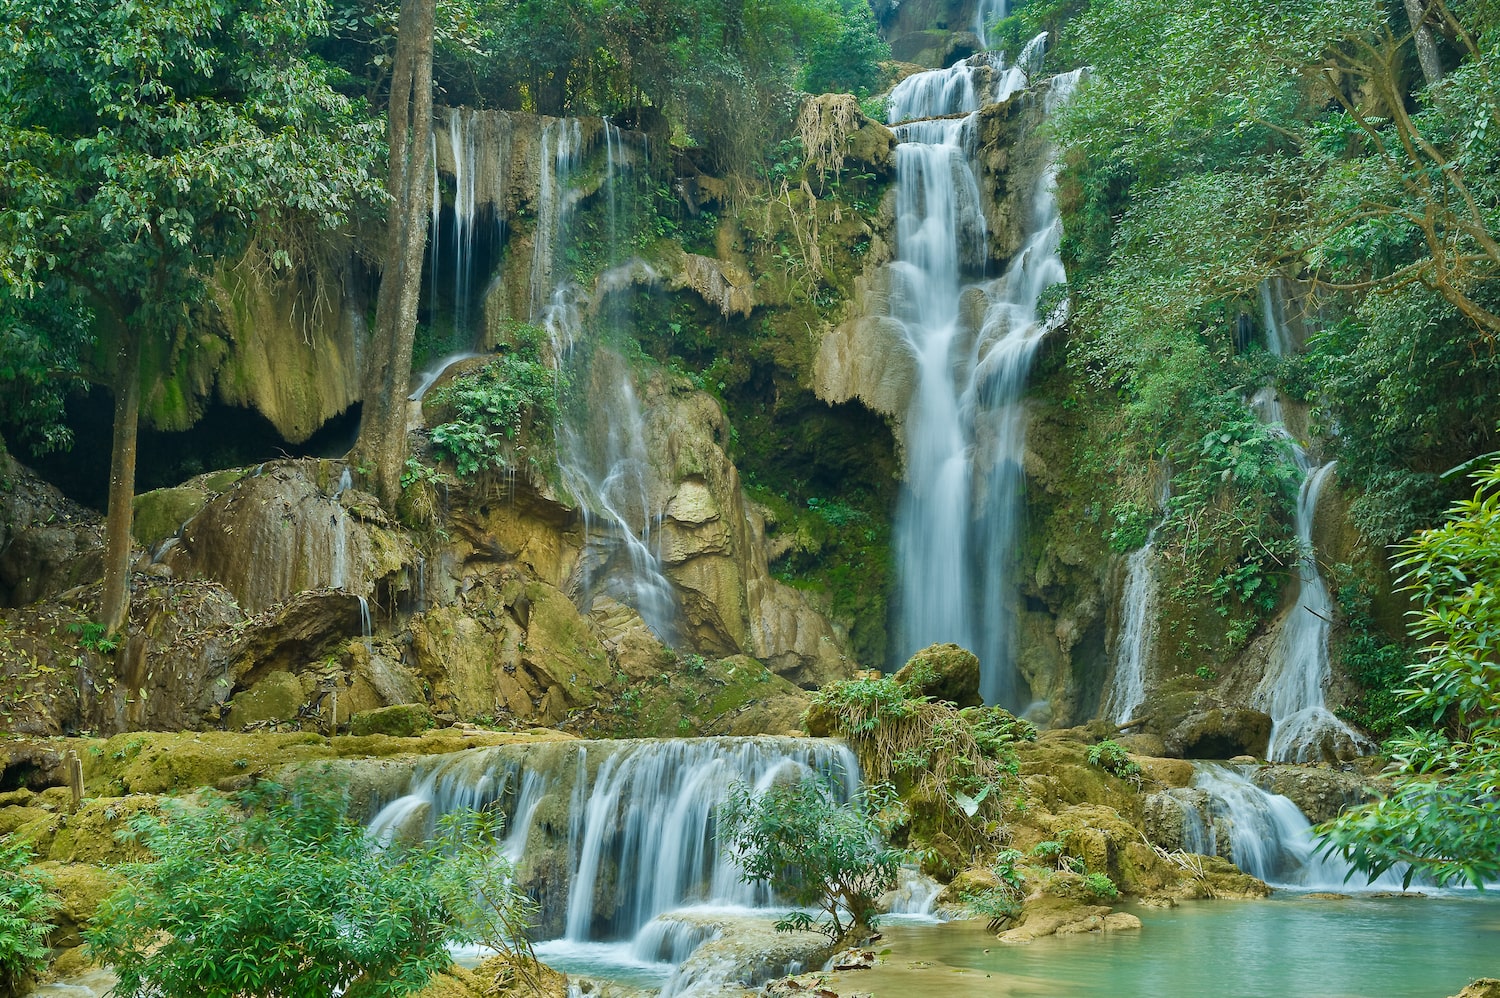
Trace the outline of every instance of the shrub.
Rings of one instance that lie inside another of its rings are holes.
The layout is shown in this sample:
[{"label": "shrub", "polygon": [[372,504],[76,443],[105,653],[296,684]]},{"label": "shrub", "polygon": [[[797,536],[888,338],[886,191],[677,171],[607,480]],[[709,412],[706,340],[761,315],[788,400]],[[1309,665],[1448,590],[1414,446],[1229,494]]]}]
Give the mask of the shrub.
[{"label": "shrub", "polygon": [[1095,872],[1084,875],[1084,885],[1091,893],[1100,898],[1110,899],[1117,898],[1120,891],[1107,875]]},{"label": "shrub", "polygon": [[817,928],[837,941],[855,926],[873,926],[876,919],[875,900],[894,885],[901,854],[886,843],[887,829],[877,815],[892,798],[889,788],[874,787],[851,803],[840,803],[826,783],[809,775],[795,782],[778,784],[758,795],[743,783],[734,785],[720,810],[721,835],[738,854],[745,881],[767,883],[779,896],[799,906],[820,908],[828,917],[828,922],[817,922],[805,913],[793,913],[777,923],[778,930]]},{"label": "shrub", "polygon": [[1105,740],[1090,747],[1087,756],[1089,764],[1096,766],[1121,779],[1139,779],[1142,771],[1136,763],[1129,759],[1127,751],[1113,740]]},{"label": "shrub", "polygon": [[986,848],[1003,832],[1002,787],[1019,770],[1009,742],[1035,736],[1035,729],[998,708],[970,708],[960,712],[951,705],[913,694],[909,688],[891,679],[836,682],[817,693],[806,719],[811,732],[827,730],[845,737],[869,780],[893,784],[909,808],[912,832],[919,836],[948,835],[960,848],[974,853]]},{"label": "shrub", "polygon": [[51,893],[48,881],[40,872],[30,868],[31,852],[29,844],[11,839],[0,842],[0,993],[19,993],[20,985],[45,963],[48,953],[46,938],[54,927],[49,920],[58,907],[57,898]]},{"label": "shrub", "polygon": [[431,436],[434,452],[441,458],[452,459],[459,476],[472,476],[486,470],[506,467],[508,449],[529,422],[551,425],[558,415],[558,375],[538,358],[536,346],[527,341],[516,352],[500,355],[475,371],[460,376],[430,394],[433,405],[450,408],[452,418],[434,427]]},{"label": "shrub", "polygon": [[125,866],[126,885],[104,903],[85,937],[94,958],[113,965],[120,979],[114,993],[122,998],[242,998],[249,995],[283,998],[323,998],[340,992],[348,998],[395,998],[423,985],[432,973],[451,964],[448,943],[481,943],[512,955],[524,942],[532,904],[512,885],[511,870],[496,848],[498,823],[474,812],[446,821],[440,839],[427,845],[382,847],[346,816],[347,788],[326,775],[301,781],[290,791],[268,783],[242,796],[238,805],[214,797],[199,805],[178,804],[165,819],[142,815],[129,829],[158,858]]}]

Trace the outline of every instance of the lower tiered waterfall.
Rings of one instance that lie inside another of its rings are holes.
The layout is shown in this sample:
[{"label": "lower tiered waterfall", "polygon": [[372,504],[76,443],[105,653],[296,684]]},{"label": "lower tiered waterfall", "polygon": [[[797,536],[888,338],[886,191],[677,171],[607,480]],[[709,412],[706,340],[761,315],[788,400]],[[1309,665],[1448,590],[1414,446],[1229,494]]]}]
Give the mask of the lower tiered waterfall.
[{"label": "lower tiered waterfall", "polygon": [[1242,769],[1230,765],[1196,762],[1192,791],[1168,791],[1182,811],[1182,848],[1188,852],[1223,856],[1250,874],[1274,886],[1311,889],[1338,890],[1366,887],[1385,890],[1401,890],[1401,875],[1391,870],[1367,885],[1341,858],[1318,853],[1309,821],[1291,800],[1258,787]]},{"label": "lower tiered waterfall", "polygon": [[441,814],[457,809],[488,807],[504,815],[507,831],[503,852],[515,863],[521,884],[544,903],[541,926],[542,952],[566,954],[589,944],[615,943],[640,964],[658,966],[660,980],[697,945],[713,934],[703,923],[681,916],[664,924],[657,917],[686,908],[755,910],[773,902],[764,887],[743,883],[733,857],[715,841],[715,808],[735,781],[763,789],[776,780],[807,773],[821,774],[847,801],[859,791],[859,770],[851,751],[838,742],[786,737],[561,742],[491,748],[435,757],[419,763],[405,794],[386,804],[369,822],[369,834],[385,841],[430,834]]}]

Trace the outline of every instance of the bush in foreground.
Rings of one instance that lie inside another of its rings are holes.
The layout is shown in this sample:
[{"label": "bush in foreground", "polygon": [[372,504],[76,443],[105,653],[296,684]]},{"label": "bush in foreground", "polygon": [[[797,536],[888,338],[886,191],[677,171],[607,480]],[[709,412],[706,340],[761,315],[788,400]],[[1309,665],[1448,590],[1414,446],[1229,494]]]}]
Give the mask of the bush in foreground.
[{"label": "bush in foreground", "polygon": [[474,812],[446,822],[437,840],[423,845],[382,847],[346,816],[347,792],[338,782],[325,778],[286,789],[266,783],[234,804],[214,798],[197,805],[178,804],[164,820],[144,815],[130,829],[158,858],[124,867],[127,884],[104,904],[86,938],[95,959],[113,965],[120,979],[114,993],[122,998],[329,998],[395,998],[422,986],[433,973],[450,965],[448,943],[479,943],[507,952],[523,947],[532,903],[513,886],[512,870],[496,848],[497,821]]}]

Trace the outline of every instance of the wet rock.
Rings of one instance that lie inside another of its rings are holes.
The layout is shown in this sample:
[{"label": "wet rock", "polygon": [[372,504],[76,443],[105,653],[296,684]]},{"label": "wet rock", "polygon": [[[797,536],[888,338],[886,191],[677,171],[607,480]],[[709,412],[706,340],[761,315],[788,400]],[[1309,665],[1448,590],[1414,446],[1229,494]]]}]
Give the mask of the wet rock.
[{"label": "wet rock", "polygon": [[1192,763],[1186,760],[1132,755],[1131,759],[1139,766],[1145,779],[1165,787],[1178,788],[1190,786],[1195,771]]},{"label": "wet rock", "polygon": [[1252,775],[1253,782],[1264,790],[1287,797],[1315,824],[1331,820],[1347,809],[1374,799],[1378,792],[1375,784],[1358,773],[1323,767],[1284,765],[1270,765],[1259,769]]},{"label": "wet rock", "polygon": [[1148,795],[1144,801],[1144,816],[1145,834],[1152,843],[1170,852],[1184,848],[1184,825],[1190,815],[1207,815],[1208,797],[1206,791],[1183,787]]},{"label": "wet rock", "polygon": [[357,736],[380,734],[409,738],[437,726],[431,711],[424,704],[401,704],[354,714],[350,722],[350,735]]},{"label": "wet rock", "polygon": [[960,707],[978,706],[984,703],[979,693],[980,671],[978,658],[972,653],[952,643],[931,645],[913,655],[895,676],[896,681],[934,699],[951,702]]},{"label": "wet rock", "polygon": [[1453,998],[1500,998],[1500,979],[1488,978],[1481,978],[1473,981]]},{"label": "wet rock", "polygon": [[1267,713],[1249,708],[1216,705],[1189,713],[1162,736],[1168,754],[1186,758],[1225,758],[1245,754],[1263,758],[1270,735],[1271,719]]},{"label": "wet rock", "polygon": [[344,466],[331,462],[296,460],[269,463],[212,500],[183,530],[179,541],[159,558],[180,579],[206,578],[223,584],[248,612],[256,613],[310,590],[331,588],[366,597],[372,596],[378,583],[393,587],[410,577],[405,569],[416,560],[410,541],[387,517],[373,497],[353,490],[341,490],[338,482]]}]

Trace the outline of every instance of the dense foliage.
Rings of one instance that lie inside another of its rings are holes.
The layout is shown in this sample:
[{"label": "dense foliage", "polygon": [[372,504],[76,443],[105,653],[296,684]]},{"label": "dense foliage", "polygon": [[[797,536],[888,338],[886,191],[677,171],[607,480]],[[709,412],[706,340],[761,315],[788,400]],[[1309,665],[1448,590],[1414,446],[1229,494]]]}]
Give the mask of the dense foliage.
[{"label": "dense foliage", "polygon": [[[431,393],[431,404],[450,415],[431,430],[433,449],[439,458],[452,460],[459,476],[472,476],[481,472],[505,468],[515,459],[518,438],[525,425],[548,429],[558,415],[558,374],[540,359],[536,335],[518,340],[519,346],[452,380]],[[533,441],[539,443],[542,437],[532,434]]]},{"label": "dense foliage", "polygon": [[1068,359],[1073,370],[1087,372],[1089,420],[1110,453],[1115,490],[1101,504],[1114,512],[1120,549],[1142,541],[1164,477],[1171,485],[1157,541],[1177,605],[1216,606],[1226,620],[1201,651],[1233,652],[1276,606],[1295,559],[1286,530],[1296,477],[1283,442],[1258,421],[1249,400],[1262,385],[1275,384],[1283,399],[1308,404],[1305,438],[1329,440],[1319,459],[1338,458],[1338,480],[1351,494],[1350,517],[1375,552],[1433,521],[1456,493],[1440,473],[1492,445],[1500,406],[1500,357],[1493,348],[1500,294],[1499,104],[1496,100],[1497,10],[1483,2],[1432,3],[1414,27],[1402,5],[1355,0],[1266,4],[1232,0],[1186,5],[1156,0],[1035,0],[1001,28],[1018,36],[1045,26],[1061,31],[1060,57],[1092,68],[1056,122],[1067,157],[1060,185],[1074,314]]},{"label": "dense foliage", "polygon": [[842,681],[829,684],[816,694],[805,719],[809,731],[841,735],[855,752],[867,778],[892,784],[906,808],[896,827],[914,850],[941,841],[953,843],[960,853],[925,857],[938,867],[974,861],[1003,834],[1004,794],[1019,768],[1012,744],[1036,739],[1036,727],[999,707],[954,708],[953,704],[932,700],[892,678]]},{"label": "dense foliage", "polygon": [[1421,607],[1411,626],[1413,635],[1425,644],[1401,694],[1408,716],[1422,724],[1387,743],[1397,786],[1386,798],[1350,811],[1322,829],[1330,845],[1372,877],[1398,865],[1409,864],[1405,878],[1424,873],[1440,883],[1464,881],[1477,886],[1500,879],[1500,656],[1500,590],[1500,463],[1478,475],[1479,489],[1473,497],[1455,505],[1445,526],[1420,532],[1402,547],[1398,564],[1407,571],[1404,582]]},{"label": "dense foliage", "polygon": [[853,928],[875,924],[877,898],[894,885],[901,854],[886,844],[887,829],[880,816],[885,796],[880,787],[871,788],[854,801],[842,804],[828,784],[809,774],[793,782],[777,783],[759,794],[743,783],[734,785],[720,811],[722,840],[734,849],[746,881],[768,883],[778,896],[793,904],[820,908],[829,918],[821,925],[793,915],[778,924],[778,928],[819,928],[837,941]]},{"label": "dense foliage", "polygon": [[306,779],[288,792],[268,783],[243,798],[244,811],[215,797],[172,808],[165,819],[143,814],[130,830],[157,858],[124,867],[127,884],[104,904],[85,937],[95,956],[115,967],[121,998],[240,998],[245,995],[314,998],[343,993],[353,998],[404,995],[450,964],[449,943],[480,943],[508,952],[524,944],[531,903],[512,885],[510,868],[495,849],[497,826],[485,816],[468,815],[450,823],[435,843],[381,845],[345,815],[348,795],[333,779]]},{"label": "dense foliage", "polygon": [[51,892],[46,878],[29,866],[32,857],[30,845],[10,836],[6,841],[0,841],[0,993],[13,994],[34,971],[45,965],[49,952],[45,939],[53,927],[49,920],[58,908],[58,899]]}]

